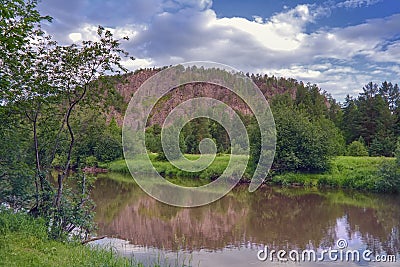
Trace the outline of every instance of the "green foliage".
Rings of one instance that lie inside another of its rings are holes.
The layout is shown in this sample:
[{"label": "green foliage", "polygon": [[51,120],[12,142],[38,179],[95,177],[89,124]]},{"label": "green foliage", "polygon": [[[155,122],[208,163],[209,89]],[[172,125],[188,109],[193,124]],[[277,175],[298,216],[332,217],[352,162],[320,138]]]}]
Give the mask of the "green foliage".
[{"label": "green foliage", "polygon": [[[76,238],[80,238],[82,236],[87,236],[95,230],[95,225],[93,224],[94,208],[94,204],[89,195],[95,179],[83,173],[77,173],[69,177],[69,184],[65,184],[59,207],[57,207],[57,212],[50,212],[42,217],[46,219],[49,226],[49,236],[55,239],[63,239],[73,232],[74,232],[73,236]],[[50,206],[50,210],[55,208]],[[53,200],[54,196],[49,199]]]},{"label": "green foliage", "polygon": [[320,174],[292,173],[286,173],[273,176],[271,182],[275,184],[284,185],[316,186],[318,187],[341,188],[352,189],[375,192],[396,192],[393,188],[392,182],[389,182],[382,178],[381,171],[386,169],[381,166],[393,166],[394,160],[389,158],[375,157],[362,157],[340,156],[331,159],[329,171]]},{"label": "green foliage", "polygon": [[363,87],[363,91],[356,99],[347,95],[343,108],[343,119],[341,124],[341,128],[348,144],[362,137],[368,149],[371,156],[381,156],[392,157],[396,146],[396,138],[400,133],[399,122],[400,106],[399,108],[400,98],[400,91],[398,85],[385,81],[379,86],[371,82]]},{"label": "green foliage", "polygon": [[162,151],[161,140],[161,128],[157,123],[146,129],[146,147],[148,151],[155,153],[159,153]]},{"label": "green foliage", "polygon": [[376,183],[376,187],[378,191],[382,192],[386,192],[399,193],[400,191],[400,137],[397,142],[396,155],[396,161],[392,162],[386,162],[381,165],[378,174],[378,182]]},{"label": "green foliage", "polygon": [[102,136],[101,136],[96,145],[94,149],[94,156],[101,161],[106,162],[114,160],[118,158],[122,157],[122,145],[120,141],[112,136],[112,135],[107,134]]},{"label": "green foliage", "polygon": [[[342,134],[335,124],[341,120],[340,107],[326,92],[322,92],[316,85],[298,83],[294,81],[287,81],[291,86],[295,84],[297,94],[294,100],[290,94],[276,95],[271,101],[277,129],[278,139],[275,161],[272,168],[281,172],[297,170],[310,172],[327,170],[329,166],[329,158],[336,155],[343,155],[345,151],[345,142]],[[180,144],[182,153],[199,154],[199,141],[205,138],[211,138],[216,142],[218,152],[230,153],[230,140],[225,130],[216,122],[210,119],[198,118],[187,123],[183,128],[180,134]],[[266,153],[261,150],[261,134],[257,123],[252,115],[243,116],[239,114],[245,124],[250,141],[250,159],[246,174],[250,176],[257,166],[260,153]],[[157,161],[167,161],[161,147],[160,136],[161,131],[159,126],[154,125],[146,129],[146,144],[148,151],[158,154]],[[275,78],[252,76],[258,83],[275,83]],[[286,81],[282,78],[278,83]],[[335,118],[334,122],[329,118]],[[169,149],[167,145],[164,149]]]},{"label": "green foliage", "polygon": [[364,144],[359,141],[354,141],[348,146],[347,151],[347,155],[350,156],[368,156],[368,152],[367,149]]},{"label": "green foliage", "polygon": [[245,171],[250,175],[252,175],[256,169],[259,159],[261,151],[261,135],[260,130],[257,123],[253,122],[253,123],[249,124],[247,128],[248,136],[249,136],[250,150],[250,156],[247,170]]},{"label": "green foliage", "polygon": [[162,151],[156,154],[158,155],[156,156],[155,160],[160,161],[168,161],[168,160],[164,152]]},{"label": "green foliage", "polygon": [[373,139],[369,149],[371,157],[372,156],[381,156],[392,157],[394,156],[394,152],[396,147],[395,138],[394,138],[390,136],[386,136],[383,134],[379,134],[378,132],[378,135]]},{"label": "green foliage", "polygon": [[[114,160],[122,155],[121,139],[115,121],[107,128],[98,117],[87,111],[93,108],[89,103],[99,95],[104,95],[104,86],[98,86],[100,81],[99,77],[109,72],[127,71],[120,63],[122,57],[128,54],[120,48],[120,42],[114,38],[111,32],[98,26],[98,41],[84,41],[79,44],[59,45],[41,30],[40,20],[44,19],[36,9],[37,1],[2,0],[0,7],[0,53],[1,57],[0,80],[0,116],[2,123],[0,127],[0,135],[5,137],[1,144],[0,174],[2,190],[0,190],[1,200],[18,208],[28,208],[32,214],[46,218],[49,228],[56,237],[64,235],[76,228],[86,231],[91,230],[92,220],[88,196],[89,186],[74,180],[69,174],[72,167],[81,167],[80,163],[88,157],[96,155],[99,160]],[[55,165],[63,171],[58,176],[56,188],[46,180],[46,176]],[[111,99],[117,103],[122,97],[112,97],[113,90],[108,90]],[[65,186],[64,181],[67,177],[75,185]],[[75,113],[81,108],[82,114]],[[79,125],[79,117],[84,118]]]},{"label": "green foliage", "polygon": [[0,203],[7,203],[11,205],[14,209],[18,210],[25,207],[29,206],[33,204],[35,192],[31,179],[34,174],[30,171],[25,169],[17,170],[19,169],[10,171],[2,176],[0,180]]},{"label": "green foliage", "polygon": [[9,93],[9,88],[14,82],[15,77],[14,76],[15,71],[22,67],[21,56],[26,53],[27,44],[33,39],[42,35],[43,33],[40,29],[39,24],[41,20],[45,19],[51,21],[51,17],[42,17],[36,8],[38,1],[36,0],[31,1],[13,0],[0,0],[0,56],[1,60],[0,77],[0,100]]},{"label": "green foliage", "polygon": [[296,86],[296,96],[294,101],[289,94],[280,95],[274,96],[271,102],[277,131],[277,141],[275,158],[273,166],[274,170],[280,172],[295,171],[318,172],[329,170],[329,160],[332,156],[343,155],[345,150],[345,142],[342,134],[335,124],[341,119],[340,109],[338,104],[325,92],[321,92],[319,88],[315,85],[308,84],[305,86],[301,83]]},{"label": "green foliage", "polygon": [[400,191],[400,168],[396,163],[392,162],[388,163],[385,163],[381,165],[378,173],[378,179],[375,185],[378,192],[399,193]]},{"label": "green foliage", "polygon": [[331,141],[332,136],[326,130],[326,128],[321,127],[324,123],[311,122],[304,113],[295,109],[280,107],[273,109],[277,133],[277,139],[276,154],[274,162],[274,169],[281,171],[293,171],[297,170],[308,171],[323,171],[328,169],[329,165],[329,159],[333,152],[331,148],[333,141]]},{"label": "green foliage", "polygon": [[89,156],[85,158],[85,165],[91,167],[98,167],[98,159],[94,156]]},{"label": "green foliage", "polygon": [[[219,154],[214,160],[211,165],[204,170],[199,172],[190,172],[182,171],[175,167],[168,161],[159,159],[159,156],[156,154],[149,154],[149,157],[153,165],[156,169],[158,173],[165,177],[173,179],[178,178],[187,178],[199,180],[200,184],[205,184],[217,178],[221,175],[228,165],[231,156],[229,155]],[[125,160],[117,160],[105,165],[110,171],[114,172],[125,173],[129,173],[129,169],[126,165]],[[185,153],[185,157],[190,160],[194,160],[198,159],[200,155],[186,154]],[[135,163],[139,168],[142,163],[141,159],[136,159]],[[244,163],[247,159],[247,157],[243,155],[236,155],[235,157],[243,158]],[[238,168],[242,168],[242,166],[234,166]],[[248,179],[245,175],[244,179]]]},{"label": "green foliage", "polygon": [[[83,107],[79,106],[76,111],[77,111],[71,118],[74,129],[76,129],[74,151],[72,160],[76,163],[78,168],[86,164],[85,158],[91,157],[95,157],[98,161],[105,162],[111,161],[122,157],[122,137],[121,129],[117,124],[114,118],[112,118],[109,124],[107,124],[105,115],[99,113],[95,110],[89,107]],[[56,156],[55,161],[60,155],[65,158],[62,162],[65,162],[66,152],[68,151],[60,151]],[[55,163],[53,160],[53,166]]]}]

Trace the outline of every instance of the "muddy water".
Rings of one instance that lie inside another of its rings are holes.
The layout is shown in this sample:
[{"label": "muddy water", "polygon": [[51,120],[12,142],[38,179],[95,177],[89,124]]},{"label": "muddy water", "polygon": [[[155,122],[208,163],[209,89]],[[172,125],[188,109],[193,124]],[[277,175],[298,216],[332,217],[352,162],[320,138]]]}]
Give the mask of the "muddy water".
[{"label": "muddy water", "polygon": [[[265,186],[253,193],[249,193],[246,186],[239,186],[219,201],[206,206],[195,208],[178,208],[163,204],[150,197],[126,177],[116,174],[108,174],[97,179],[92,196],[96,204],[96,221],[99,227],[98,234],[111,237],[97,242],[97,244],[110,245],[124,255],[153,266],[157,262],[162,265],[179,266],[292,266],[396,266],[400,266],[400,196],[368,194],[356,192],[334,191],[326,191],[298,188],[285,189]],[[345,262],[328,258],[318,262],[280,262],[267,260],[261,262],[257,257],[257,252],[267,246],[269,250],[297,250],[314,249],[319,256],[323,249],[336,248],[339,238],[347,241],[347,250],[356,250],[361,253],[368,249],[374,253],[370,258],[374,260],[374,255],[395,255],[398,263],[388,263],[368,262],[364,260]]]}]

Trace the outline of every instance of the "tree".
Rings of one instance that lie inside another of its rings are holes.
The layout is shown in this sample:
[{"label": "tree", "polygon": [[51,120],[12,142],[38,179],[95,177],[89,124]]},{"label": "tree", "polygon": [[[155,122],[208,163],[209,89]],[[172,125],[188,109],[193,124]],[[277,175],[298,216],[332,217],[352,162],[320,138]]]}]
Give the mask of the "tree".
[{"label": "tree", "polygon": [[[292,107],[292,108],[281,106],[278,107],[274,106],[273,111],[277,133],[277,141],[275,158],[273,168],[279,171],[305,171],[310,172],[327,170],[329,166],[329,160],[337,151],[331,147],[334,143],[333,138],[337,137],[335,133],[334,137],[329,133],[326,122],[316,120],[312,121],[305,112]],[[334,124],[330,122],[329,127],[335,128]]]},{"label": "tree", "polygon": [[343,122],[341,126],[348,144],[355,140],[359,137],[362,136],[371,155],[376,156],[392,156],[396,145],[396,136],[400,133],[398,124],[399,120],[398,114],[399,93],[398,86],[386,81],[380,86],[371,82],[363,87],[363,91],[356,99],[347,97],[343,107]]},{"label": "tree", "polygon": [[[84,41],[79,45],[75,44],[67,46],[60,46],[40,29],[40,22],[43,18],[36,9],[37,1],[1,1],[0,11],[1,49],[1,73],[0,117],[10,116],[19,123],[15,125],[15,129],[22,128],[18,133],[23,134],[25,140],[33,140],[18,152],[26,151],[26,157],[22,160],[28,162],[27,166],[35,171],[34,180],[36,190],[35,194],[36,202],[30,213],[48,217],[51,227],[56,230],[56,236],[66,231],[72,231],[77,223],[84,222],[84,216],[89,216],[83,207],[88,200],[88,188],[85,176],[81,176],[82,193],[78,197],[71,195],[67,189],[67,197],[63,197],[63,183],[72,165],[74,149],[76,142],[76,135],[72,118],[78,106],[85,104],[84,97],[102,94],[103,87],[99,85],[100,77],[113,72],[127,71],[120,63],[122,57],[128,54],[120,48],[120,40],[115,39],[109,30],[98,27],[98,39],[94,41]],[[64,153],[65,157],[59,157],[62,171],[57,180],[57,186],[55,190],[44,178],[51,168],[53,160],[60,153]],[[121,144],[110,131],[104,143],[112,144],[113,152],[111,157],[115,157],[115,148]],[[4,165],[14,164],[13,156],[8,158]],[[10,167],[6,172],[0,174],[5,177],[11,177]],[[0,127],[0,132],[7,134],[7,129]],[[4,146],[7,150],[12,151],[11,146]],[[35,162],[35,166],[31,166],[31,162]],[[106,158],[111,158],[109,153]]]},{"label": "tree", "polygon": [[126,72],[126,69],[120,64],[121,54],[127,57],[127,53],[120,48],[120,44],[118,40],[114,39],[110,31],[106,30],[102,27],[99,27],[97,32],[99,41],[83,41],[81,46],[76,45],[64,46],[57,46],[54,50],[55,56],[59,61],[55,68],[55,83],[61,97],[64,102],[66,107],[61,125],[66,126],[69,137],[69,143],[66,155],[67,155],[62,173],[58,176],[57,183],[57,193],[54,202],[55,207],[60,208],[63,189],[63,182],[67,175],[71,165],[71,158],[75,141],[75,136],[74,131],[71,125],[71,115],[76,107],[84,98],[89,90],[94,90],[99,87],[93,84],[101,76],[110,71],[112,72],[121,70]]},{"label": "tree", "polygon": [[[0,81],[1,92],[6,94],[9,93],[10,85],[14,83],[15,79],[15,69],[19,68],[21,56],[27,52],[23,50],[29,42],[36,37],[44,35],[39,23],[42,20],[46,20],[51,21],[51,17],[47,16],[43,16],[36,10],[37,2],[36,0],[27,1],[19,0],[0,0]],[[1,100],[5,95],[0,95]]]},{"label": "tree", "polygon": [[146,148],[151,152],[155,153],[159,153],[162,151],[161,140],[161,128],[157,123],[146,129]]},{"label": "tree", "polygon": [[357,156],[355,157],[364,156],[368,156],[368,151],[363,143],[359,141],[354,141],[348,146],[347,151],[347,155],[352,156]]},{"label": "tree", "polygon": [[[49,68],[50,62],[56,60],[49,57],[50,47],[55,44],[49,41],[40,27],[40,21],[44,19],[51,20],[51,17],[42,17],[36,9],[37,1],[16,1],[2,0],[0,7],[0,89],[0,101],[1,107],[7,115],[22,114],[28,120],[32,127],[34,146],[33,146],[35,157],[30,161],[35,163],[36,174],[34,177],[36,192],[36,204],[39,205],[39,190],[44,188],[45,180],[42,171],[40,159],[37,134],[38,120],[44,102],[49,101],[51,97],[44,98],[43,95],[50,96],[53,92],[48,84],[47,74],[50,74]],[[20,126],[26,127],[21,117],[13,117],[21,122]]]}]

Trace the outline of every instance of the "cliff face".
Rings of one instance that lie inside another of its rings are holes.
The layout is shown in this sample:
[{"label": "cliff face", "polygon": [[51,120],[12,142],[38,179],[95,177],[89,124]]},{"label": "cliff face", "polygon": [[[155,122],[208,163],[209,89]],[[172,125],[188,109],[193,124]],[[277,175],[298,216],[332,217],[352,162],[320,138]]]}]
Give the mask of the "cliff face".
[{"label": "cliff face", "polygon": [[[252,114],[249,107],[237,96],[228,89],[214,84],[202,83],[189,83],[172,90],[168,96],[159,101],[152,113],[150,120],[147,124],[152,125],[156,123],[161,125],[168,114],[179,104],[187,100],[199,97],[210,97],[221,101],[229,105],[230,107],[244,115]],[[287,80],[282,78],[278,80],[276,77],[258,76],[251,75],[251,78],[260,89],[268,101],[275,95],[287,93],[294,99],[296,95],[297,81],[291,79]],[[160,69],[143,69],[127,75],[125,82],[117,84],[116,89],[123,98],[127,104],[133,95],[146,80],[160,71]],[[116,118],[118,123],[121,125],[123,120],[123,114],[119,114],[115,110],[111,109],[112,113],[108,115]]]}]

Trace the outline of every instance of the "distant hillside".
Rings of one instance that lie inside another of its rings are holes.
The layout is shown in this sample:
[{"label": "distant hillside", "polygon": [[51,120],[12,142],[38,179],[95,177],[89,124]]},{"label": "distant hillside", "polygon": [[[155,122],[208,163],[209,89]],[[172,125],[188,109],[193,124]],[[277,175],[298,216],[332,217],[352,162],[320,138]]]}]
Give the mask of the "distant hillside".
[{"label": "distant hillside", "polygon": [[[235,110],[245,115],[251,114],[250,110],[242,100],[228,89],[213,84],[203,83],[190,83],[179,87],[172,91],[170,96],[163,97],[156,106],[148,125],[161,124],[169,113],[179,104],[186,100],[198,97],[211,97],[227,103]],[[274,76],[245,74],[250,77],[263,93],[267,100],[271,100],[273,96],[277,95],[288,94],[292,99],[296,99],[296,94],[299,88],[305,88],[304,84],[294,79],[278,78]],[[134,72],[124,75],[124,82],[119,82],[116,87],[116,91],[123,97],[123,101],[127,104],[133,95],[144,82],[163,69],[152,69],[141,69]],[[110,117],[115,117],[117,121],[121,126],[123,119],[123,114],[111,108]],[[327,100],[325,105],[330,106]]]}]

